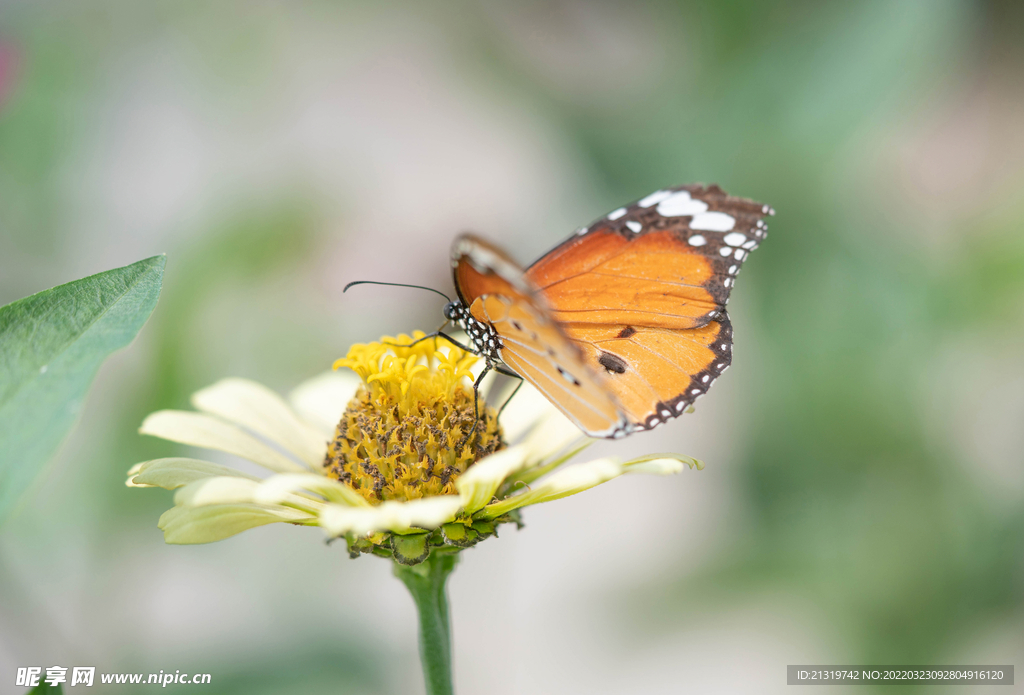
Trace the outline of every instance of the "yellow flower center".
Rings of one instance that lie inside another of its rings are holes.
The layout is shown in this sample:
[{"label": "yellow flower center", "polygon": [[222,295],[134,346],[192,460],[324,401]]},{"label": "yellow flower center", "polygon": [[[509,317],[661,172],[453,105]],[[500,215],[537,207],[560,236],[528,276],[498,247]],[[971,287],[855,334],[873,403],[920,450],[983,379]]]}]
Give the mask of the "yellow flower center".
[{"label": "yellow flower center", "polygon": [[[338,425],[324,461],[325,474],[352,487],[371,503],[393,500],[404,500],[455,493],[454,481],[474,462],[506,446],[494,411],[479,397],[479,419],[475,420],[471,369],[478,358],[445,341],[429,338],[412,345],[413,339],[423,338],[425,334],[417,330],[411,339],[404,334],[395,338],[383,337],[380,342],[352,345],[346,357],[337,361],[333,368],[348,367],[357,373],[363,382]],[[466,439],[476,421],[476,431]]]}]

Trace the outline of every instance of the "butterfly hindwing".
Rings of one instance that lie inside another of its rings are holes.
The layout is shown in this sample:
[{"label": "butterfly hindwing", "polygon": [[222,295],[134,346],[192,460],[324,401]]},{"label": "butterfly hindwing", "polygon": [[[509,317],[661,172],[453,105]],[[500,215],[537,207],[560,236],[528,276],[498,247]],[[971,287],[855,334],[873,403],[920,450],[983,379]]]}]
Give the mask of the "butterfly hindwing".
[{"label": "butterfly hindwing", "polygon": [[606,371],[606,386],[614,393],[628,420],[639,429],[649,429],[683,413],[697,398],[705,393],[713,382],[731,363],[732,328],[727,315],[724,311],[718,319],[699,328],[684,330],[655,327],[576,325],[568,328],[568,335],[581,346],[589,366]]}]

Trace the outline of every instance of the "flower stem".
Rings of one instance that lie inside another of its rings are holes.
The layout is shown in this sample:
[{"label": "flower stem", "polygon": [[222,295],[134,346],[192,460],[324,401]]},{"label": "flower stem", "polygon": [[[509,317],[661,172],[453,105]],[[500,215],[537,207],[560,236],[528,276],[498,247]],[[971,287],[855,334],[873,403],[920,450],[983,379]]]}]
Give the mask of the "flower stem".
[{"label": "flower stem", "polygon": [[395,563],[393,572],[408,588],[416,605],[419,618],[419,647],[427,695],[452,695],[451,644],[449,621],[449,610],[446,591],[446,580],[457,564],[458,554],[439,554],[435,552],[426,560],[418,565],[408,566]]}]

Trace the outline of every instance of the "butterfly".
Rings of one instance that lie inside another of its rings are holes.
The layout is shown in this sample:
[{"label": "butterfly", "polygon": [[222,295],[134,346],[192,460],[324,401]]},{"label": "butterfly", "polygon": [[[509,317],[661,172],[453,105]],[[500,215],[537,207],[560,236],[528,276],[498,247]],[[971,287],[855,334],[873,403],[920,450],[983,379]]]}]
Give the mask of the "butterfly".
[{"label": "butterfly", "polygon": [[486,359],[486,368],[528,380],[588,436],[618,438],[657,426],[684,413],[731,364],[733,331],[726,306],[737,275],[748,255],[767,237],[764,217],[775,213],[771,207],[751,200],[727,195],[720,187],[694,184],[659,190],[627,206],[617,209],[582,229],[524,269],[498,247],[467,233],[454,240],[451,256],[457,299],[446,304],[443,316],[466,331],[474,352]]}]

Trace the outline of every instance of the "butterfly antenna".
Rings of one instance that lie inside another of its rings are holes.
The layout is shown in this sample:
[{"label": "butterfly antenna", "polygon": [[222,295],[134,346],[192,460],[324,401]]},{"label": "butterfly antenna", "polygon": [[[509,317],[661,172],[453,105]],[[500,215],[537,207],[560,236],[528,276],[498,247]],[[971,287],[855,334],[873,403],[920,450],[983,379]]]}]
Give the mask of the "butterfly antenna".
[{"label": "butterfly antenna", "polygon": [[400,283],[373,281],[354,281],[347,284],[343,289],[343,293],[353,286],[367,284],[402,287],[420,289],[430,291],[443,297],[451,303],[451,298],[439,291],[429,287],[417,285]]}]

